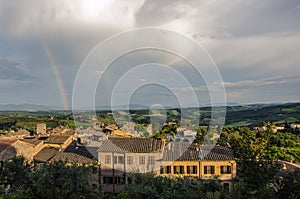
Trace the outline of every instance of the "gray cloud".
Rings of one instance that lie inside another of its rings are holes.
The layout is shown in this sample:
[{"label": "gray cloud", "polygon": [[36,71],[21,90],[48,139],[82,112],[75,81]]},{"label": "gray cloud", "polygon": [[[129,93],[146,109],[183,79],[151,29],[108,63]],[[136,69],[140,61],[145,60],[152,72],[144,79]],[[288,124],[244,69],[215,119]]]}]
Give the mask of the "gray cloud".
[{"label": "gray cloud", "polygon": [[31,79],[32,77],[26,67],[26,66],[20,63],[18,63],[14,61],[10,61],[6,59],[0,59],[0,79],[5,80],[19,80],[19,81]]},{"label": "gray cloud", "polygon": [[[61,74],[62,81],[65,85],[70,103],[74,79],[77,71],[84,58],[97,44],[113,34],[139,27],[150,26],[168,28],[186,34],[194,39],[206,48],[218,66],[224,79],[230,101],[247,102],[293,100],[300,99],[300,94],[294,92],[300,85],[296,74],[300,74],[299,64],[300,28],[299,24],[300,12],[298,0],[267,0],[263,2],[257,0],[247,1],[233,1],[227,0],[217,1],[175,0],[155,1],[145,0],[135,1],[125,0],[89,1],[73,0],[49,1],[27,0],[21,2],[13,0],[9,1],[0,1],[0,22],[1,26],[0,37],[0,91],[5,94],[0,103],[8,103],[12,101],[19,103],[31,103],[58,105],[63,105],[53,66],[54,63]],[[204,84],[200,77],[194,74],[192,69],[186,64],[177,60],[171,65],[190,80],[192,85],[202,94],[205,90]],[[12,92],[12,88],[24,96],[21,100]],[[158,61],[164,62],[169,59],[168,54],[163,57],[158,57]],[[144,54],[139,62],[147,61],[150,54]],[[149,91],[146,101],[151,102],[151,95],[157,97]],[[52,55],[47,54],[46,45]],[[180,85],[176,85],[178,90],[183,89]],[[158,97],[163,94],[157,91]],[[121,62],[118,67],[124,67]],[[129,65],[134,63],[125,63]]]}]

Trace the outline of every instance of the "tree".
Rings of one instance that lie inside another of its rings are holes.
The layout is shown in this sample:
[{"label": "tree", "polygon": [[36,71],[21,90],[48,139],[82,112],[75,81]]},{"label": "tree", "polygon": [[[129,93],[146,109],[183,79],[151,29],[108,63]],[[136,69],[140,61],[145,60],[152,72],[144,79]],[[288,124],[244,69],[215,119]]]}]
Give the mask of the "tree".
[{"label": "tree", "polygon": [[214,179],[205,181],[197,178],[192,178],[184,177],[172,178],[159,176],[155,176],[152,174],[134,174],[131,178],[131,183],[127,184],[125,189],[125,193],[127,193],[130,198],[156,198],[167,199],[192,198],[210,198],[211,196],[214,198],[221,198],[223,189],[219,181]]},{"label": "tree", "polygon": [[59,161],[59,162],[43,164],[42,166],[37,168],[31,177],[32,181],[32,190],[36,198],[41,198],[45,199],[49,198],[65,198],[63,199],[69,198],[96,197],[96,194],[93,189],[89,183],[88,178],[89,174],[88,173],[88,168],[81,166],[72,165],[67,167],[65,162]]},{"label": "tree", "polygon": [[13,159],[4,162],[1,170],[0,171],[0,175],[1,183],[5,185],[9,185],[10,187],[9,192],[11,193],[15,193],[21,190],[26,190],[29,188],[30,180],[31,165],[26,161],[25,161],[24,157],[14,157]]},{"label": "tree", "polygon": [[298,169],[295,171],[290,173],[286,176],[285,176],[281,182],[279,182],[281,190],[280,188],[279,192],[280,198],[295,199],[299,199],[300,197],[300,191],[299,193],[300,187],[300,169]]}]

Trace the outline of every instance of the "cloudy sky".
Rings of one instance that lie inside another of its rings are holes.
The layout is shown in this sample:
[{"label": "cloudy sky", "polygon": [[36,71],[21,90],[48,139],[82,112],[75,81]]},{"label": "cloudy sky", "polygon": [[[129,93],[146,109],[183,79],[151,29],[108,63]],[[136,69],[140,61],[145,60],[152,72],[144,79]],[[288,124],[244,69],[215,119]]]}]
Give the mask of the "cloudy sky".
[{"label": "cloudy sky", "polygon": [[[25,0],[21,2],[16,0],[0,1],[0,104],[19,104],[28,103],[33,104],[52,105],[67,108],[72,106],[72,94],[76,75],[85,58],[96,45],[113,35],[136,28],[151,27],[165,28],[179,32],[194,40],[204,47],[216,64],[224,82],[228,102],[251,103],[289,102],[300,101],[300,1],[296,0],[235,0],[163,0],[59,0],[51,1]],[[93,71],[96,75],[106,74],[106,78],[100,80],[96,96],[96,105],[107,105],[108,99],[111,92],[104,89],[113,89],[115,84],[120,80],[124,67],[138,65],[153,62],[169,65],[185,76],[197,93],[200,103],[209,103],[209,96],[206,90],[206,98],[203,83],[200,76],[195,76],[192,68],[184,60],[170,61],[176,59],[171,53],[146,51],[133,53],[120,59],[111,70],[105,72],[101,69]],[[137,89],[131,96],[131,100],[136,103],[157,104],[174,104],[180,94],[172,94],[172,89],[185,90],[186,84],[174,83],[170,88],[154,85]],[[147,78],[133,72],[130,78],[137,78],[142,81]],[[163,74],[160,79],[169,78],[171,82],[174,76]],[[116,104],[125,104],[120,94]],[[109,51],[121,48],[123,44],[121,43]],[[111,79],[109,87],[103,86]],[[126,92],[124,88],[117,93]],[[145,34],[145,39],[152,37]],[[152,70],[152,76],[157,74]],[[186,104],[190,103],[187,99]]]}]

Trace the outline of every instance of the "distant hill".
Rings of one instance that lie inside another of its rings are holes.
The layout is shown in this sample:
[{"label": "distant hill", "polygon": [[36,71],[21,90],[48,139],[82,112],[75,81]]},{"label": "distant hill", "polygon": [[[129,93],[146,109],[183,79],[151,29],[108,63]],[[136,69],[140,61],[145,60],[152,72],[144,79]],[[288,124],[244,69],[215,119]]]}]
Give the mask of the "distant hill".
[{"label": "distant hill", "polygon": [[226,125],[238,126],[243,125],[260,124],[261,122],[268,121],[280,123],[288,122],[289,123],[296,122],[300,122],[300,103],[287,103],[283,104],[255,104],[239,106],[235,106],[227,107],[226,118]]},{"label": "distant hill", "polygon": [[63,108],[51,106],[42,105],[26,104],[7,104],[3,105],[0,105],[0,111],[40,111],[57,110],[62,110]]}]

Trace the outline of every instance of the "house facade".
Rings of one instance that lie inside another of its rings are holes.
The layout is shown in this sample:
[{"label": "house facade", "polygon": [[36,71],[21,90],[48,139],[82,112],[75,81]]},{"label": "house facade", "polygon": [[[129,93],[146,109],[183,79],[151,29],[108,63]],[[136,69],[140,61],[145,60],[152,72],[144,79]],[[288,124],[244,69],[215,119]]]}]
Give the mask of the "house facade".
[{"label": "house facade", "polygon": [[101,166],[101,172],[100,183],[101,183],[103,192],[117,193],[121,191],[124,185],[128,180],[128,174],[135,173],[141,173],[154,172],[159,169],[160,163],[162,159],[164,145],[164,141],[156,139],[144,138],[110,138],[107,140],[103,141],[101,145],[98,150],[98,161]]},{"label": "house facade", "polygon": [[224,186],[229,189],[232,187],[232,182],[236,176],[236,162],[230,150],[224,147],[218,146],[203,146],[181,142],[174,142],[167,144],[162,140],[146,138],[110,138],[102,143],[98,151],[98,160],[101,167],[101,173],[100,182],[104,192],[116,193],[122,190],[123,185],[128,182],[128,177],[132,173],[143,173],[152,172],[157,175],[169,177],[186,177],[184,176],[200,178],[205,180],[218,178]]}]

